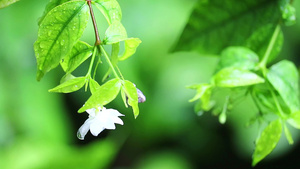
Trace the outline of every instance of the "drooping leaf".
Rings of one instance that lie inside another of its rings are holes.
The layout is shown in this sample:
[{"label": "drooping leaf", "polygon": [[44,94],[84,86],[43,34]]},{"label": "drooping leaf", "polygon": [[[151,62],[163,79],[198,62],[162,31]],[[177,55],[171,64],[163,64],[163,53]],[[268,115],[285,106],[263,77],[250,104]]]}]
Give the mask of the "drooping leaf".
[{"label": "drooping leaf", "polygon": [[292,62],[285,60],[284,60],[277,63],[272,66],[267,74],[267,78],[273,86],[278,92],[291,111],[292,112],[298,111],[300,109],[299,96],[299,87],[298,83],[299,81],[299,77],[298,72],[296,66]]},{"label": "drooping leaf", "polygon": [[77,77],[66,81],[52,89],[49,90],[49,92],[67,93],[70,93],[78,90],[83,87],[86,82],[86,77]]},{"label": "drooping leaf", "polygon": [[78,40],[81,36],[86,26],[89,16],[89,8],[85,1],[70,1],[54,8],[47,14],[41,23],[39,29],[38,34],[38,38],[34,45],[38,68],[37,76],[37,80],[41,79],[45,73],[56,67],[64,56],[69,53],[73,46]]},{"label": "drooping leaf", "polygon": [[99,90],[100,86],[98,83],[98,82],[91,78],[89,82],[90,90],[92,94],[96,93],[97,90]]},{"label": "drooping leaf", "polygon": [[137,38],[128,38],[130,39],[126,39],[125,42],[125,50],[124,52],[119,58],[120,61],[125,60],[127,59],[135,53],[137,48],[141,42],[141,40]]},{"label": "drooping leaf", "polygon": [[0,0],[0,9],[3,8],[4,8],[20,0]]},{"label": "drooping leaf", "polygon": [[69,1],[72,1],[70,0],[50,0],[50,1],[47,5],[42,16],[42,18],[41,16],[38,22],[38,25],[40,25],[40,24],[43,20],[49,11],[56,7],[57,6]]},{"label": "drooping leaf", "polygon": [[250,71],[236,68],[232,67],[228,67],[230,68],[224,68],[214,75],[213,80],[214,84],[219,87],[232,87],[247,86],[255,84],[264,83],[264,79],[259,76],[256,74]]},{"label": "drooping leaf", "polygon": [[263,131],[258,139],[256,143],[256,147],[254,153],[253,152],[253,157],[252,166],[254,166],[264,158],[270,153],[272,152],[272,151],[276,146],[281,136],[282,130],[282,125],[279,118],[278,120],[277,120],[273,121],[263,130]]},{"label": "drooping leaf", "polygon": [[131,82],[127,80],[125,80],[124,83],[124,89],[126,94],[128,98],[128,104],[132,107],[134,114],[134,116],[136,119],[139,114],[138,101],[138,97],[137,90],[134,84]]},{"label": "drooping leaf", "polygon": [[217,71],[218,71],[223,68],[228,67],[234,67],[246,70],[253,70],[257,65],[259,61],[259,58],[256,53],[255,53],[251,50],[247,48],[243,47],[231,46],[233,47],[229,47],[222,51],[219,63],[218,62]]},{"label": "drooping leaf", "polygon": [[286,125],[285,123],[284,125],[284,132],[289,144],[290,144],[290,145],[294,143],[292,136],[289,130]]},{"label": "drooping leaf", "polygon": [[97,9],[99,9],[102,13],[106,19],[109,24],[110,25],[116,21],[116,22],[120,22],[122,18],[122,14],[121,9],[118,2],[115,0],[95,0],[97,1],[93,1]]},{"label": "drooping leaf", "polygon": [[127,38],[127,34],[126,30],[122,24],[120,23],[122,22],[115,21],[109,26],[105,33],[105,38],[104,36],[103,43],[106,44],[111,44],[126,40]]},{"label": "drooping leaf", "polygon": [[[218,54],[225,48],[229,46],[246,46],[257,53],[261,57],[262,57],[267,47],[273,32],[281,17],[280,11],[276,0],[262,0],[258,1],[248,0],[229,0],[225,1],[213,0],[207,1],[198,1],[181,36],[178,41],[175,47],[175,51],[190,50],[198,51],[199,53],[214,54]],[[279,53],[275,49],[270,58],[272,58]],[[281,43],[275,43],[279,45]]]},{"label": "drooping leaf", "polygon": [[85,110],[93,108],[102,107],[109,103],[113,100],[115,99],[119,92],[121,87],[121,80],[117,78],[116,78],[107,82],[98,88],[98,90],[92,94],[92,95],[86,102],[83,107],[82,107],[77,111],[80,113],[84,112]]},{"label": "drooping leaf", "polygon": [[93,47],[84,42],[80,41],[78,41],[73,47],[71,50],[64,58],[61,62],[61,65],[62,67],[66,73],[70,73],[76,69],[82,63],[91,56],[93,51]]}]

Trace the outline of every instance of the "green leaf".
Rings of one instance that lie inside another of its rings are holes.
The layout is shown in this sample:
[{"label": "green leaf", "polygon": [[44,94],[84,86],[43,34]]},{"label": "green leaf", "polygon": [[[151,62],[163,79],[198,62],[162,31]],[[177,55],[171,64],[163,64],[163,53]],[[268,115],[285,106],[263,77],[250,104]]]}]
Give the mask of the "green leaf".
[{"label": "green leaf", "polygon": [[267,74],[267,78],[269,81],[278,92],[284,101],[288,106],[292,112],[298,111],[300,109],[299,96],[299,87],[298,83],[299,77],[298,72],[296,66],[292,62],[285,60],[283,60],[272,66]]},{"label": "green leaf", "polygon": [[73,47],[71,50],[64,58],[61,62],[61,65],[64,70],[66,73],[70,73],[73,71],[87,59],[92,55],[93,51],[93,47],[84,42],[80,41],[78,41]]},{"label": "green leaf", "polygon": [[54,88],[49,90],[49,92],[67,93],[70,93],[78,90],[83,87],[86,82],[86,77],[77,77],[66,81]]},{"label": "green leaf", "polygon": [[216,74],[214,75],[213,80],[214,84],[219,87],[234,87],[247,86],[255,84],[264,83],[264,79],[259,76],[256,74],[250,71],[236,68],[230,67],[229,68],[225,68],[221,70]]},{"label": "green leaf", "polygon": [[93,94],[97,93],[95,92],[99,90],[100,86],[97,81],[93,80],[95,79],[90,78],[89,82],[90,90],[92,94]]},{"label": "green leaf", "polygon": [[197,101],[196,100],[200,99],[200,101],[197,105],[196,103],[195,111],[198,113],[200,111],[206,111],[210,110],[213,105],[210,99],[211,98],[212,90],[213,88],[211,84],[198,84],[196,85],[188,86],[188,88],[192,89],[196,89],[197,91],[196,95],[191,99],[190,98],[189,102]]},{"label": "green leaf", "polygon": [[73,46],[78,40],[81,36],[86,26],[89,16],[89,8],[85,1],[71,1],[56,7],[49,12],[45,17],[41,23],[39,29],[38,34],[38,38],[34,45],[38,68],[37,76],[37,80],[39,80],[43,77],[45,73],[56,67],[64,57],[65,55],[69,53]]},{"label": "green leaf", "polygon": [[127,34],[126,30],[123,25],[119,22],[115,21],[117,22],[113,22],[108,28],[105,33],[105,37],[103,41],[104,44],[111,44],[126,40],[127,38]]},{"label": "green leaf", "polygon": [[66,74],[61,78],[60,83],[61,84],[72,79],[77,78],[71,74]]},{"label": "green leaf", "polygon": [[296,11],[294,7],[290,4],[292,2],[289,0],[280,0],[279,3],[280,8],[285,25],[290,26],[295,24],[296,22]]},{"label": "green leaf", "polygon": [[95,0],[97,1],[93,1],[97,9],[99,9],[106,19],[109,24],[110,25],[115,22],[120,22],[122,18],[122,14],[121,9],[119,3],[115,0]]},{"label": "green leaf", "polygon": [[101,86],[100,87],[86,102],[83,107],[82,107],[77,111],[80,113],[81,113],[88,109],[102,107],[109,103],[113,100],[115,99],[119,92],[121,87],[121,80],[117,78],[116,78],[107,82]]},{"label": "green leaf", "polygon": [[243,47],[231,46],[233,47],[229,47],[222,51],[219,63],[218,64],[217,71],[218,71],[223,68],[228,67],[234,67],[246,70],[253,70],[257,65],[259,61],[259,58],[256,53],[255,53],[251,50],[247,48]]},{"label": "green leaf", "polygon": [[289,130],[286,125],[285,123],[284,125],[284,132],[289,144],[290,144],[290,145],[294,143],[292,136]]},{"label": "green leaf", "polygon": [[[188,22],[175,47],[175,51],[187,51],[194,50],[203,54],[218,54],[225,48],[229,46],[246,46],[257,53],[261,58],[265,52],[273,32],[280,19],[280,12],[278,6],[277,1],[267,0],[261,0],[257,1],[249,0],[227,0],[226,2],[218,0],[210,0],[208,1],[198,1],[190,17]],[[275,53],[272,55],[276,55],[279,53]],[[253,37],[253,34],[258,35]]]},{"label": "green leaf", "polygon": [[252,166],[254,166],[264,158],[270,153],[272,152],[272,151],[276,146],[281,136],[282,129],[282,125],[280,119],[273,121],[263,130],[263,131],[258,139],[256,143],[256,147],[254,153],[253,152],[253,157]]},{"label": "green leaf", "polygon": [[18,1],[19,0],[0,0],[0,9],[3,8],[4,8]]},{"label": "green leaf", "polygon": [[119,58],[120,61],[125,60],[127,59],[135,53],[137,48],[141,42],[141,40],[137,38],[128,38],[130,39],[126,39],[125,42],[125,50],[124,52]]},{"label": "green leaf", "polygon": [[300,129],[300,111],[295,111],[297,112],[293,112],[290,116],[290,118],[286,121],[295,128]]},{"label": "green leaf", "polygon": [[128,104],[132,107],[134,114],[134,116],[136,119],[139,114],[138,101],[138,97],[137,90],[134,84],[131,82],[127,80],[124,81],[124,86],[125,92],[128,98]]},{"label": "green leaf", "polygon": [[38,24],[39,26],[43,20],[49,11],[50,11],[57,6],[69,1],[72,1],[70,0],[50,0],[50,1],[47,5],[41,18],[39,19]]}]

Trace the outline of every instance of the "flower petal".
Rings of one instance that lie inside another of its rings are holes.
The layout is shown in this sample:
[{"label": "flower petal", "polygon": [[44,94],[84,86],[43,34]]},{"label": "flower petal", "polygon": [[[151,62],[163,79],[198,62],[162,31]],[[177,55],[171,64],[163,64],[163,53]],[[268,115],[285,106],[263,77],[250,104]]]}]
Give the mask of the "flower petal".
[{"label": "flower petal", "polygon": [[112,117],[113,122],[117,124],[123,125],[124,124],[122,120],[123,119],[121,119],[118,117]]},{"label": "flower petal", "polygon": [[122,114],[118,111],[114,109],[106,109],[107,113],[109,113],[111,117],[112,116],[126,116]]},{"label": "flower petal", "polygon": [[77,134],[78,139],[83,140],[84,140],[84,138],[90,128],[90,126],[92,123],[93,122],[92,119],[90,119],[90,118],[86,120],[82,126],[78,129]]},{"label": "flower petal", "polygon": [[87,109],[86,112],[90,115],[88,116],[95,117],[96,113],[95,114],[96,110],[95,108],[90,108],[92,109]]},{"label": "flower petal", "polygon": [[98,136],[99,134],[100,133],[105,129],[102,124],[101,124],[96,121],[90,125],[90,132],[93,134],[91,135]]}]

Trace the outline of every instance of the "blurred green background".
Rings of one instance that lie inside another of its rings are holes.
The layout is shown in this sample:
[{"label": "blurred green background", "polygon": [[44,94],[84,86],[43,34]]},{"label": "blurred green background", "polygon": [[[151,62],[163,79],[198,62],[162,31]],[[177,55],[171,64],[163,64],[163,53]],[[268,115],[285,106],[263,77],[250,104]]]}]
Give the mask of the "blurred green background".
[{"label": "blurred green background", "polygon": [[[133,57],[119,64],[121,70],[126,79],[132,80],[148,99],[145,103],[140,104],[140,116],[134,121],[132,110],[124,107],[120,97],[107,107],[116,109],[127,116],[122,117],[125,126],[117,125],[117,129],[112,131],[106,130],[97,137],[93,137],[89,132],[84,141],[78,140],[76,136],[77,130],[87,118],[87,114],[78,114],[77,111],[90,95],[82,90],[71,94],[60,94],[48,93],[48,89],[52,88],[58,84],[63,72],[58,68],[50,72],[39,82],[35,81],[36,63],[33,48],[33,44],[37,37],[37,22],[42,13],[48,0],[23,0],[7,8],[0,10],[0,169],[84,169],[100,169],[104,168],[121,169],[158,169],[235,168],[251,168],[251,156],[258,131],[257,125],[246,128],[245,125],[251,117],[255,116],[256,110],[253,104],[246,100],[231,112],[225,125],[219,124],[218,119],[207,113],[199,117],[193,111],[193,104],[187,101],[194,96],[194,91],[185,88],[189,85],[196,83],[207,82],[212,74],[218,58],[214,57],[202,56],[196,53],[187,52],[169,53],[182,31],[196,0],[119,0],[123,13],[123,23],[130,37],[137,37],[141,39],[142,43]],[[299,166],[297,156],[300,152],[299,140],[299,131],[291,129],[295,142],[291,147],[283,136],[273,153],[260,163],[256,168],[295,168]],[[285,37],[284,47],[280,55],[280,59],[286,58],[295,62],[299,67],[300,41],[300,24],[298,20],[297,25],[283,29]],[[94,40],[91,23],[82,38],[92,44]],[[96,15],[100,17],[98,25],[103,35],[107,25],[102,23],[100,12]],[[106,65],[100,65],[98,75],[102,75],[106,70]],[[86,72],[88,63],[82,65],[77,73]],[[300,11],[300,2],[295,0],[295,7]]]}]

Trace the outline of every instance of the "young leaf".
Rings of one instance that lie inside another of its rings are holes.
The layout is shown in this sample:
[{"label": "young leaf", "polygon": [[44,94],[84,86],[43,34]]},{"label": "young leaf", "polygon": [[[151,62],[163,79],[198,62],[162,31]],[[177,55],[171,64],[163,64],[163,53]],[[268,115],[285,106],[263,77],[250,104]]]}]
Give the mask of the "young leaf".
[{"label": "young leaf", "polygon": [[123,25],[119,22],[115,21],[117,22],[113,22],[108,28],[105,33],[105,37],[103,41],[104,44],[111,44],[119,42],[124,40],[127,39],[127,34],[126,30]]},{"label": "young leaf", "polygon": [[69,53],[73,46],[78,40],[81,36],[86,26],[89,16],[89,8],[85,1],[70,1],[54,8],[47,14],[41,23],[39,29],[38,34],[38,38],[34,45],[38,68],[37,76],[37,80],[41,79],[45,73],[56,67],[64,56]]},{"label": "young leaf", "polygon": [[110,102],[115,99],[119,92],[121,87],[121,83],[120,79],[116,78],[107,82],[101,86],[100,87],[97,91],[93,93],[91,97],[87,100],[83,107],[82,107],[77,111],[80,113],[84,112],[85,110],[93,108],[102,107]]},{"label": "young leaf", "polygon": [[300,109],[299,96],[299,87],[298,83],[299,77],[297,69],[293,63],[289,61],[285,60],[283,60],[272,66],[267,74],[267,78],[269,81],[278,92],[284,101],[288,106],[292,112],[298,111]]},{"label": "young leaf", "polygon": [[292,136],[288,128],[287,128],[286,124],[282,124],[284,125],[284,132],[289,144],[290,144],[290,145],[294,143]]},{"label": "young leaf", "polygon": [[213,88],[211,84],[198,84],[196,85],[188,86],[188,88],[192,89],[196,89],[197,91],[196,95],[191,99],[190,98],[189,102],[197,101],[196,100],[200,99],[200,102],[195,105],[195,111],[197,112],[204,111],[202,110],[206,111],[210,110],[213,105],[210,99],[211,97],[212,90]]},{"label": "young leaf", "polygon": [[236,68],[230,67],[229,68],[225,68],[221,70],[216,74],[214,75],[213,80],[214,84],[219,87],[232,87],[247,86],[255,84],[264,83],[264,79],[259,76],[256,74],[250,71]]},{"label": "young leaf", "polygon": [[69,1],[72,1],[70,0],[50,0],[50,1],[47,5],[41,18],[39,19],[38,24],[39,26],[49,11],[56,7],[57,6]]},{"label": "young leaf", "polygon": [[228,67],[234,67],[246,70],[252,70],[257,66],[259,59],[259,58],[256,53],[255,53],[251,50],[247,48],[243,47],[231,46],[233,47],[229,47],[222,51],[219,63],[218,64],[217,71],[218,71],[223,68]]},{"label": "young leaf", "polygon": [[97,81],[93,80],[95,79],[90,78],[89,82],[90,90],[92,94],[96,93],[96,91],[98,91],[100,87],[100,86]]},{"label": "young leaf", "polygon": [[125,50],[124,52],[119,58],[120,61],[125,60],[131,56],[135,53],[137,48],[141,42],[141,40],[137,38],[128,38],[130,39],[126,39],[125,42]]},{"label": "young leaf", "polygon": [[49,90],[49,92],[67,93],[70,93],[78,90],[83,87],[86,82],[86,77],[77,77],[72,79],[71,79],[67,81],[66,81],[52,89]]},{"label": "young leaf", "polygon": [[286,121],[295,128],[300,129],[300,111],[295,111],[297,112],[293,112],[290,116],[292,116]]},{"label": "young leaf", "polygon": [[0,9],[3,8],[4,8],[18,1],[19,0],[0,0]]},{"label": "young leaf", "polygon": [[252,166],[254,166],[264,158],[270,153],[272,152],[272,151],[276,146],[281,136],[282,129],[282,125],[280,119],[273,121],[263,130],[263,131],[258,139],[256,143],[256,147],[254,153],[253,152],[253,157]]},{"label": "young leaf", "polygon": [[93,47],[84,42],[80,41],[78,41],[73,47],[71,50],[64,58],[61,62],[61,65],[64,70],[66,73],[70,73],[73,71],[87,59],[91,56],[93,51]]},{"label": "young leaf", "polygon": [[138,97],[137,90],[134,84],[131,82],[127,80],[124,81],[124,86],[125,92],[128,98],[128,104],[132,107],[134,114],[134,116],[136,119],[139,114],[138,101]]},{"label": "young leaf", "polygon": [[[198,1],[193,12],[192,13],[188,22],[175,47],[175,51],[197,50],[199,53],[218,54],[225,48],[229,46],[242,46],[246,45],[260,56],[263,56],[273,32],[280,19],[280,12],[278,6],[277,1],[267,0],[261,0],[257,1],[249,0],[227,0],[226,2],[218,0],[211,0],[207,1]],[[259,30],[259,36],[251,37]],[[276,55],[279,53],[272,53],[272,55]]]},{"label": "young leaf", "polygon": [[122,18],[122,14],[121,9],[118,2],[115,0],[95,0],[97,1],[93,1],[97,9],[99,9],[106,19],[109,24],[110,25],[115,22],[115,21],[120,22]]}]

